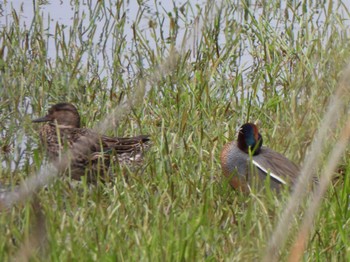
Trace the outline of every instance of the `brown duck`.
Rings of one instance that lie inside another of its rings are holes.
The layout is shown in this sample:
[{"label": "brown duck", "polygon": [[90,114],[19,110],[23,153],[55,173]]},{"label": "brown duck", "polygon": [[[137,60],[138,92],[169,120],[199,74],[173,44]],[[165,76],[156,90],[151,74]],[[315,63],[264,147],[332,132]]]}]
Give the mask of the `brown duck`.
[{"label": "brown duck", "polygon": [[[48,122],[41,127],[39,132],[40,138],[46,149],[49,159],[58,167],[60,171],[67,170],[73,179],[80,179],[82,176],[87,175],[87,179],[90,183],[96,181],[98,177],[104,179],[108,177],[109,169],[112,165],[121,165],[136,166],[142,163],[144,151],[150,146],[150,139],[148,135],[142,135],[134,137],[110,137],[99,134],[91,130],[80,127],[80,116],[75,106],[70,103],[59,103],[52,106],[49,110],[46,116],[33,120],[33,123]],[[65,159],[64,162],[59,160]]]}]

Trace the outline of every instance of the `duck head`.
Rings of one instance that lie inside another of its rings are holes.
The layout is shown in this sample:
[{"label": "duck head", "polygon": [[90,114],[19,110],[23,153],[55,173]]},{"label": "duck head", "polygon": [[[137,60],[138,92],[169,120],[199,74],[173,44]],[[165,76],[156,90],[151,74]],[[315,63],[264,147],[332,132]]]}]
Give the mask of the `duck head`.
[{"label": "duck head", "polygon": [[48,110],[48,114],[45,116],[31,121],[35,123],[42,122],[58,123],[56,124],[63,127],[77,128],[80,128],[80,116],[75,106],[69,103],[59,103],[54,105]]},{"label": "duck head", "polygon": [[239,149],[248,154],[250,149],[253,155],[255,155],[259,154],[263,141],[261,134],[258,131],[258,129],[256,125],[251,123],[246,123],[240,127],[238,134],[237,145]]}]

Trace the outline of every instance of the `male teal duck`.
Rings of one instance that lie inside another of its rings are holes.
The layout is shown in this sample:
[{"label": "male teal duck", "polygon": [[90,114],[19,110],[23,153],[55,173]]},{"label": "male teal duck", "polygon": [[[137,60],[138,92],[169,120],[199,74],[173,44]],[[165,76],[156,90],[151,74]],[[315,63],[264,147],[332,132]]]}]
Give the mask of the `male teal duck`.
[{"label": "male teal duck", "polygon": [[[70,103],[59,103],[52,106],[49,110],[46,116],[31,121],[35,123],[48,122],[41,127],[39,132],[40,138],[47,152],[49,160],[58,166],[60,171],[62,171],[62,167],[59,160],[62,156],[67,156],[69,152],[69,163],[71,164],[63,166],[64,170],[69,169],[71,177],[78,180],[86,174],[88,182],[95,182],[98,176],[103,179],[108,173],[109,168],[111,164],[118,163],[122,165],[134,166],[141,165],[144,151],[150,146],[150,139],[148,135],[142,135],[134,137],[109,137],[85,128],[81,128],[80,123],[80,116],[75,106]],[[64,150],[68,148],[70,152]]]},{"label": "male teal duck", "polygon": [[258,130],[257,126],[251,123],[246,123],[240,127],[237,141],[233,141],[226,144],[223,149],[220,157],[223,174],[228,178],[230,183],[233,188],[246,192],[254,185],[264,185],[266,179],[269,175],[269,180],[270,188],[279,192],[284,185],[292,185],[295,183],[300,171],[298,166],[281,154],[274,151],[262,145],[263,141],[262,137]]}]

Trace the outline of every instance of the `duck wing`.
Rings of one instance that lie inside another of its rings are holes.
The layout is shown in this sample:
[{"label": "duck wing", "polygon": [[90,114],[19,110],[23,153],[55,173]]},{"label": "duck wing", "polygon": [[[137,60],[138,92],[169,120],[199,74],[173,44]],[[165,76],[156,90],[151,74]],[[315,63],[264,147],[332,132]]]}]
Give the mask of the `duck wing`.
[{"label": "duck wing", "polygon": [[115,137],[101,136],[101,140],[103,144],[104,150],[105,151],[116,151],[117,154],[131,153],[136,152],[142,151],[148,148],[150,144],[150,139],[149,135],[139,135],[141,136],[131,137]]},{"label": "duck wing", "polygon": [[270,177],[280,184],[286,184],[290,183],[294,184],[298,175],[299,175],[300,170],[298,166],[281,154],[270,149],[265,147],[261,147],[261,152],[257,155],[253,157],[253,164],[261,171],[259,172],[266,175],[270,174]]},{"label": "duck wing", "polygon": [[104,153],[108,154],[112,152],[112,151],[118,154],[129,153],[143,150],[149,147],[150,141],[149,135],[143,135],[132,137],[111,137],[103,135],[96,133],[91,130],[83,128],[72,128],[64,135],[68,138],[67,140],[72,144],[71,147],[78,146],[86,147],[92,154],[93,152],[100,153]]}]

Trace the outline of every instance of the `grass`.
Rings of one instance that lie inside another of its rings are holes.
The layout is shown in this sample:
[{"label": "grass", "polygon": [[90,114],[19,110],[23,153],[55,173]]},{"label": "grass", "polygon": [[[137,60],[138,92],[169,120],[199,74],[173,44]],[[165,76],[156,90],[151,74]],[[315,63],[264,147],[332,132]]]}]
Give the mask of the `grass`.
[{"label": "grass", "polygon": [[[35,5],[35,15],[30,26],[23,26],[22,15],[18,9],[10,13],[11,21],[2,26],[0,32],[0,72],[1,184],[14,186],[39,171],[46,160],[38,139],[37,128],[30,120],[45,113],[49,105],[64,101],[72,102],[79,108],[84,126],[118,136],[151,134],[153,143],[152,150],[147,154],[143,172],[129,173],[127,178],[117,172],[114,183],[92,186],[60,177],[0,215],[0,260],[19,259],[43,260],[162,261],[259,261],[263,257],[268,243],[287,202],[288,192],[281,197],[271,194],[253,193],[248,196],[232,190],[221,174],[219,156],[223,144],[235,138],[237,127],[248,121],[258,121],[265,144],[298,163],[302,164],[345,67],[349,60],[348,22],[349,13],[344,2],[326,4],[302,2],[275,3],[271,1],[248,5],[246,1],[225,2],[223,6],[216,6],[210,1],[201,5],[192,5],[188,2],[163,13],[161,5],[156,5],[158,12],[148,8],[146,2],[140,5],[134,21],[130,22],[128,6],[124,1],[89,3],[84,7],[76,3],[73,7],[76,14],[68,27],[40,17],[45,3]],[[342,176],[328,188],[303,255],[303,261],[347,261],[350,256],[349,225],[350,221],[349,196],[350,192],[349,165],[346,152],[341,163]],[[304,213],[303,209],[296,214],[287,244],[281,251],[281,260],[286,260]],[[341,128],[333,125],[324,154],[325,160]],[[113,120],[103,121],[116,107],[118,114]],[[340,113],[344,119],[347,108]]]}]

